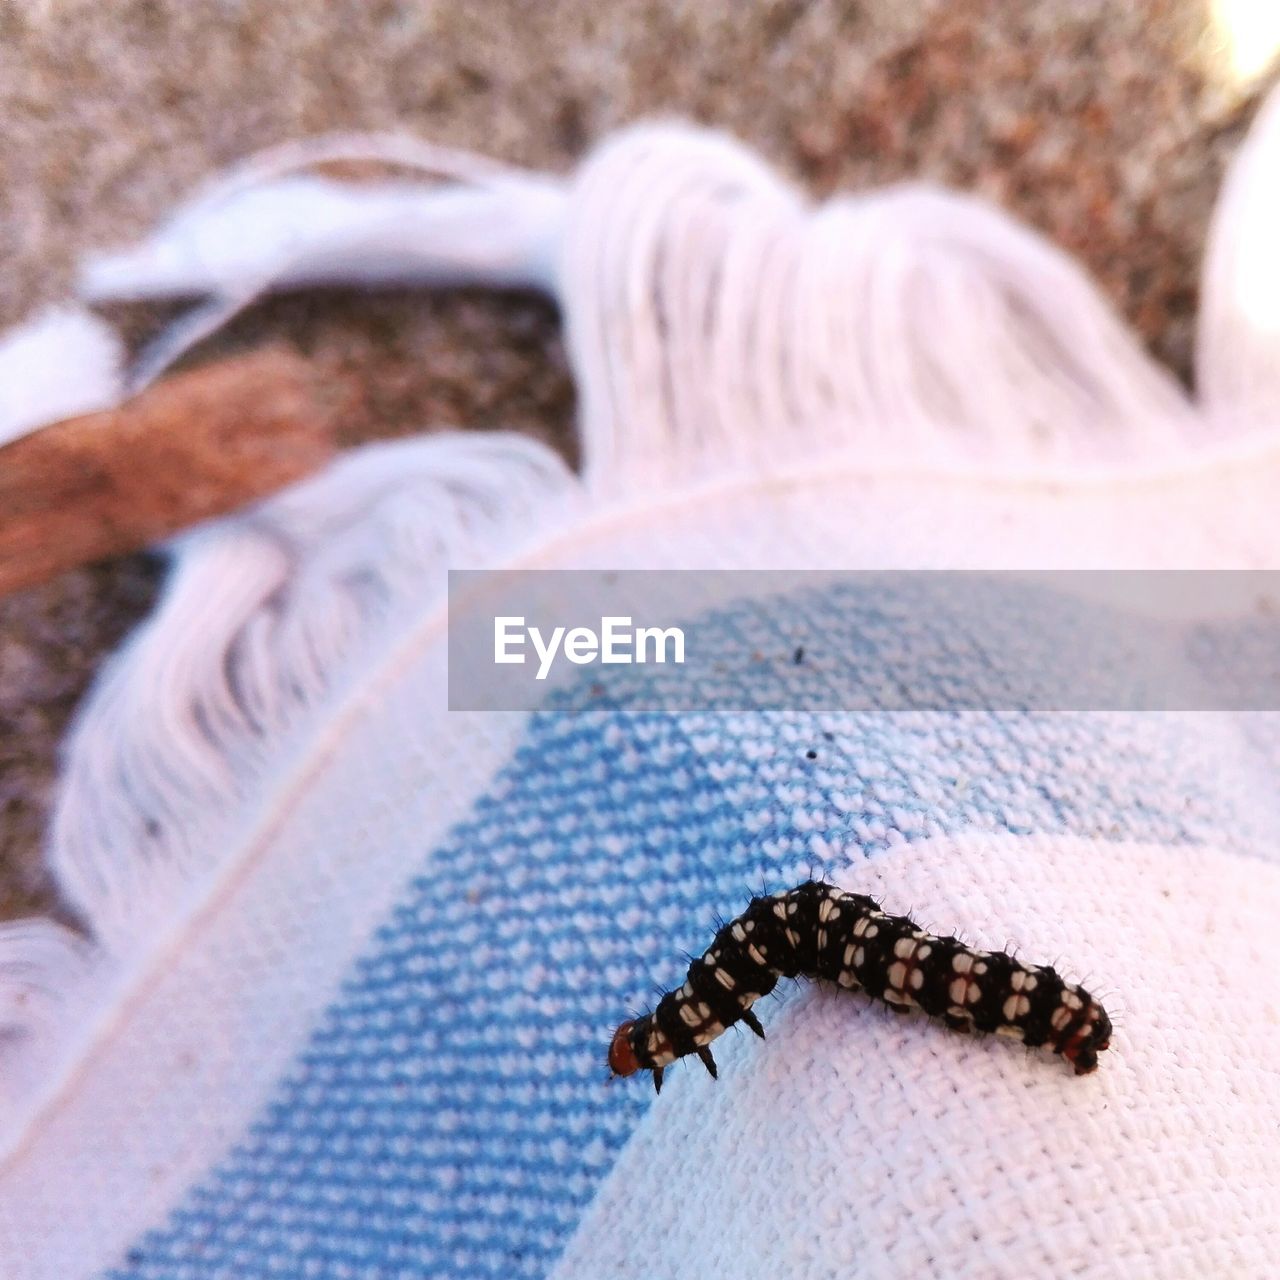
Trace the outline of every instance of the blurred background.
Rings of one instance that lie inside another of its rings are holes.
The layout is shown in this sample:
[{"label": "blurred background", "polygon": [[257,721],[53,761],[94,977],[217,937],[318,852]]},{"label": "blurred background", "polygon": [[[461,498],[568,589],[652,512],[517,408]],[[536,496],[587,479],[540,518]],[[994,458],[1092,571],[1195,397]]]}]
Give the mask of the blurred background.
[{"label": "blurred background", "polygon": [[[0,0],[0,327],[70,295],[76,258],[87,249],[120,246],[142,235],[208,174],[261,147],[337,128],[395,128],[525,165],[564,172],[605,133],[637,117],[682,116],[730,130],[816,195],[922,177],[985,196],[1040,230],[1081,261],[1159,359],[1188,379],[1202,244],[1224,168],[1274,75],[1280,5],[1270,0],[832,0],[733,3],[729,0],[489,0],[476,4],[398,0],[43,0]],[[359,389],[341,429],[341,444],[445,426],[508,427],[535,433],[572,455],[574,396],[553,306],[538,297],[461,293],[316,293],[262,303],[188,358],[188,365],[277,340]],[[0,918],[53,905],[38,857],[66,723],[100,663],[155,600],[163,568],[155,556],[131,555],[79,570],[0,600]],[[109,312],[137,341],[167,314],[152,306]]]}]

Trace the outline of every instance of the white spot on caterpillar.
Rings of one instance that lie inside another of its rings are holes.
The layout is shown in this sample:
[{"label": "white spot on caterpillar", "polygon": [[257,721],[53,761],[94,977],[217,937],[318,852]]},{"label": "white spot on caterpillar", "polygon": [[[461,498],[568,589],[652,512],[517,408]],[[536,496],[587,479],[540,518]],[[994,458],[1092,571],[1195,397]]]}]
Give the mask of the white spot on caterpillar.
[{"label": "white spot on caterpillar", "polygon": [[727,990],[733,990],[736,985],[734,978],[729,972],[721,968],[714,968],[714,975],[717,981]]},{"label": "white spot on caterpillar", "polygon": [[913,938],[899,938],[894,945],[894,954],[903,959],[924,960],[932,953],[932,946],[919,940],[921,935],[917,935]]},{"label": "white spot on caterpillar", "polygon": [[679,1015],[684,1023],[691,1028],[700,1025],[702,1020],[695,1008],[689,1004],[683,1004],[679,1006]]},{"label": "white spot on caterpillar", "polygon": [[1010,995],[1004,1002],[1002,1009],[1005,1020],[1012,1021],[1026,1014],[1031,1009],[1031,1003],[1028,997],[1024,995]]},{"label": "white spot on caterpillar", "polygon": [[1038,983],[1037,977],[1034,973],[1024,970],[1019,970],[1012,973],[1010,985],[1013,992],[1029,991],[1034,990]]},{"label": "white spot on caterpillar", "polygon": [[767,962],[765,949],[761,948],[757,948],[754,944],[748,944],[747,950],[752,959],[759,965],[763,967],[767,966]]},{"label": "white spot on caterpillar", "polygon": [[1014,1026],[998,1026],[995,1031],[996,1035],[1018,1040],[1022,1040],[1026,1037],[1023,1028]]}]

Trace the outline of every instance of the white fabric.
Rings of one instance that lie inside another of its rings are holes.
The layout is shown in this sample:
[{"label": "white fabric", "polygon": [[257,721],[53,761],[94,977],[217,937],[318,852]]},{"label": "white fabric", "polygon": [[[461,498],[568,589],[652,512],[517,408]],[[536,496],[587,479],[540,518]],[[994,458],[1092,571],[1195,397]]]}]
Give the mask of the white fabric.
[{"label": "white fabric", "polygon": [[[63,890],[92,929],[88,944],[43,921],[0,927],[0,1272],[6,1276],[91,1276],[146,1226],[157,1225],[191,1179],[227,1149],[259,1105],[412,861],[489,779],[520,722],[444,717],[443,569],[463,564],[604,567],[1280,567],[1274,495],[1280,481],[1280,447],[1268,416],[1275,347],[1260,329],[1233,345],[1230,414],[1220,421],[1178,392],[1064,258],[1003,217],[940,193],[891,192],[814,211],[727,140],[693,130],[634,131],[606,147],[570,188],[482,163],[426,158],[475,193],[444,196],[381,188],[359,197],[278,175],[295,157],[275,158],[179,218],[138,256],[100,263],[87,279],[96,295],[145,295],[194,287],[211,297],[191,321],[161,341],[133,375],[150,378],[197,335],[269,286],[319,278],[555,281],[582,390],[584,482],[566,473],[545,448],[508,438],[438,438],[359,453],[291,493],[210,528],[180,547],[173,580],[156,615],[110,668],[82,713],[70,750],[49,856]],[[1011,901],[1030,940],[1067,938],[1072,955],[1113,959],[1148,918],[1163,947],[1171,925],[1245,919],[1249,928],[1223,939],[1215,924],[1214,961],[1172,978],[1173,950],[1123,960],[1130,1018],[1183,983],[1195,1017],[1169,1024],[1234,1052],[1207,1100],[1232,1098],[1253,1125],[1274,1118],[1264,1063],[1231,1029],[1252,1010],[1258,1045],[1274,1047],[1253,976],[1279,901],[1273,873],[1204,856],[1168,863],[1173,903],[1165,902],[1147,851],[1117,863],[1113,900],[1092,883],[1053,880],[1042,856]],[[1202,1076],[1160,1077],[1155,1054],[1182,1069],[1181,1041],[1137,1049],[1113,1080],[1048,1084],[1038,1075],[1013,1109],[1008,1062],[979,1045],[938,1055],[922,1033],[868,1021],[918,1048],[905,1078],[878,1067],[881,1094],[936,1118],[949,1149],[967,1150],[958,1113],[941,1108],[962,1060],[985,1099],[1038,1134],[957,1186],[1017,1204],[1032,1171],[1022,1162],[1064,1129],[1064,1143],[1088,1134],[1094,1161],[1132,1172],[1134,1136],[1151,1135],[1139,1080],[1172,1096]],[[672,1202],[707,1208],[716,1133],[787,1114],[852,1142],[864,1135],[868,1110],[857,1094],[825,1130],[814,1102],[836,1097],[812,1073],[778,1085],[767,1106],[754,1094],[765,1076],[742,1071],[689,1147],[664,1125],[692,1101],[666,1102],[626,1158],[648,1220],[626,1216],[637,1241],[663,1220],[652,1210],[660,1173]],[[939,1229],[912,1222],[912,1191],[879,1202],[885,1267],[922,1259]],[[941,907],[1000,905],[1018,877],[919,882]],[[869,1228],[858,1218],[811,1210],[783,1240],[821,1241],[824,1230],[842,1249]],[[609,1258],[609,1215],[591,1219],[568,1256],[565,1275]],[[1254,147],[1233,182],[1275,189],[1279,142]],[[263,251],[232,252],[247,210],[280,214]],[[315,237],[291,244],[288,211],[319,197],[331,214]],[[493,259],[463,235],[475,211],[512,225]],[[869,1156],[827,1145],[813,1168],[862,1179]],[[715,1252],[704,1217],[686,1223],[692,1259],[745,1259]],[[1159,1247],[1160,1220],[1111,1244],[1115,1256]],[[1189,1130],[1184,1098],[1159,1141],[1183,1142]],[[776,1254],[780,1275],[807,1275],[805,1254]],[[1100,1097],[1125,1104],[1114,1126],[1094,1123]],[[1209,1197],[1205,1168],[1178,1166],[1186,1185]],[[1054,1191],[1094,1195],[1058,1169]],[[1203,348],[1205,386],[1227,359]],[[1274,1179],[1276,1170],[1250,1147],[1250,1170]],[[187,1124],[193,1098],[218,1124]],[[805,1153],[782,1143],[778,1160],[803,1167]],[[1238,1196],[1229,1212],[1254,1217],[1257,1201]],[[1187,933],[1191,959],[1204,959],[1207,939]],[[1040,1256],[1015,1233],[1009,1257]],[[754,1230],[732,1205],[717,1204],[746,1234]],[[715,1170],[728,1195],[734,1173],[723,1160]],[[1196,899],[1194,883],[1211,885],[1215,906]]]},{"label": "white fabric", "polygon": [[49,423],[114,406],[123,392],[124,345],[111,327],[81,307],[67,306],[46,309],[28,322],[0,335],[0,446]]},{"label": "white fabric", "polygon": [[1172,463],[1196,444],[1201,426],[1183,394],[1122,326],[1078,267],[1046,242],[980,201],[921,186],[905,186],[809,206],[742,150],[715,133],[640,129],[608,143],[579,181],[568,219],[562,271],[567,330],[581,379],[587,478],[614,494],[698,475],[743,471],[773,474],[779,467],[851,446],[875,468],[1027,470],[1061,481],[1076,472],[1096,473],[1115,461]]},{"label": "white fabric", "polygon": [[[145,386],[189,349],[269,290],[321,283],[453,285],[463,283],[507,287],[551,287],[565,202],[562,184],[553,178],[512,169],[482,158],[396,136],[352,134],[285,146],[256,157],[197,195],[144,243],[125,251],[90,255],[81,273],[80,296],[92,303],[172,296],[206,295],[206,300],[173,324],[137,360],[131,372],[131,388]],[[442,188],[387,181],[357,187],[295,172],[301,168],[350,158],[379,161],[443,179]]]},{"label": "white fabric", "polygon": [[1203,268],[1200,315],[1197,330],[1196,373],[1198,395],[1206,410],[1225,427],[1243,421],[1280,420],[1280,364],[1275,357],[1280,341],[1280,245],[1275,232],[1280,223],[1280,180],[1277,176],[1277,156],[1280,152],[1280,95],[1273,94],[1264,104],[1227,177],[1214,214]]},{"label": "white fabric", "polygon": [[841,885],[989,949],[1013,942],[1026,960],[1062,956],[1107,988],[1107,1004],[1123,1011],[1110,1050],[1096,1074],[1082,1078],[1039,1062],[997,1037],[954,1043],[921,1017],[902,1017],[836,989],[794,988],[771,1015],[767,1041],[739,1034],[721,1041],[719,1081],[686,1070],[665,1089],[615,1166],[553,1274],[554,1280],[738,1277],[742,1280],[975,1276],[1019,1278],[1032,1275],[1204,1277],[1271,1274],[1280,1241],[1280,1067],[1280,1019],[1267,977],[1280,971],[1275,912],[1280,903],[1280,871],[1215,852],[1049,838],[988,837],[923,841],[850,874]]},{"label": "white fabric", "polygon": [[[429,849],[464,811],[518,741],[526,718],[519,714],[447,713],[445,622],[439,601],[400,623],[394,640],[364,657],[306,738],[295,737],[252,803],[202,817],[221,856],[205,869],[192,867],[185,897],[192,902],[163,943],[162,960],[134,959],[130,985],[77,1047],[75,1072],[22,1101],[31,1117],[0,1168],[0,1257],[13,1280],[73,1280],[94,1275],[145,1228],[157,1224],[193,1177],[220,1155],[249,1122],[408,872],[405,849]],[[870,566],[898,544],[903,491],[869,488],[855,510],[845,500],[851,481],[846,474],[812,478],[805,486],[737,487],[576,525],[514,561],[527,568]],[[1118,987],[1131,1026],[1148,971],[1111,962],[1139,940],[1132,904],[1142,898],[1136,883],[1117,908],[1096,899],[1112,882],[1098,875],[1096,851],[1085,861],[1097,881],[1077,908],[1064,912],[1062,902],[1077,880],[1069,876],[1048,887],[1042,847],[1025,889],[1000,858],[975,888],[945,873],[968,862],[922,859],[905,883],[905,903],[926,923],[1019,940],[1029,955],[1063,956]],[[1167,527],[1149,528],[1122,550],[1111,541],[1120,526],[1098,527],[1098,515],[1110,504],[1076,506],[1040,493],[930,494],[939,522],[896,551],[905,563],[976,564],[1011,526],[1020,531],[1003,563],[1044,566],[1066,544],[1096,563],[1174,564],[1187,549]],[[1237,918],[1237,880],[1250,900],[1247,930],[1280,912],[1280,884],[1260,863],[1242,869],[1170,851],[1177,879],[1148,878],[1143,889],[1153,910],[1169,887],[1204,910],[1202,886],[1210,886],[1224,918]],[[905,1059],[896,1045],[883,1061],[907,1062],[917,1053],[934,1073],[994,1055],[1002,1081],[1024,1061],[1005,1044],[987,1051],[935,1027],[912,1030]],[[696,1147],[669,1132],[656,1182],[675,1203],[709,1178]],[[1198,966],[1202,990],[1234,1010],[1243,991],[1258,992],[1253,970],[1230,963]],[[130,925],[131,894],[119,895],[121,937],[148,938],[163,912],[164,895],[138,901],[138,924]],[[760,1066],[773,1087],[767,1115],[793,1112],[769,1059],[746,1070],[739,1059],[753,1047],[727,1040],[729,1069],[749,1075]],[[1066,1077],[1045,1063],[1027,1086],[1059,1099],[1097,1096],[1069,1091],[1111,1088]],[[617,1241],[607,1214],[573,1246],[594,1261],[567,1275],[615,1274],[590,1269]],[[847,1123],[857,1125],[881,1104],[865,1084],[849,1089]],[[79,838],[95,837],[100,859],[109,857],[101,823],[123,820],[91,809]],[[794,1043],[790,1021],[773,1019],[767,1051]],[[881,1016],[844,1008],[850,1035]],[[1139,1038],[1155,1036],[1150,1052],[1171,1048],[1144,1017]],[[798,1092],[794,1122],[799,1130],[815,1126]],[[81,872],[82,900],[104,912]],[[1098,1076],[1131,1053],[1132,1034]],[[665,1097],[690,1085],[706,1100],[691,1071]],[[756,1274],[808,1276],[801,1265]],[[995,1188],[1023,1175],[1012,1161]],[[931,1093],[937,1074],[923,1077],[918,1098]],[[79,732],[101,740],[91,715]],[[1256,1124],[1270,1111],[1248,1103]],[[897,887],[899,854],[887,869]],[[1218,495],[1216,510],[1241,504]],[[1140,518],[1168,507],[1153,501]],[[192,1127],[192,1116],[218,1118]]]},{"label": "white fabric", "polygon": [[275,805],[291,802],[300,748],[324,739],[327,714],[336,714],[384,652],[396,644],[405,621],[424,612],[442,626],[447,567],[483,566],[518,547],[527,529],[552,530],[575,510],[576,486],[561,462],[535,442],[508,434],[444,437],[362,450],[260,509],[188,536],[177,548],[176,580],[156,614],[101,677],[95,698],[75,726],[48,852],[64,898],[94,929],[88,942],[50,920],[0,923],[0,1013],[5,1019],[0,1149],[18,1139],[33,1108],[65,1088],[68,1076],[156,963],[236,874]]}]

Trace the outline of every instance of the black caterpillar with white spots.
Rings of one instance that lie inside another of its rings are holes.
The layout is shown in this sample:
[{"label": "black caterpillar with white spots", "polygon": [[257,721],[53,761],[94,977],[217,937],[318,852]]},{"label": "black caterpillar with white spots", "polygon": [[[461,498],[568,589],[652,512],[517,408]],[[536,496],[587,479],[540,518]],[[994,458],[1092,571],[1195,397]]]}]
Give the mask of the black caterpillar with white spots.
[{"label": "black caterpillar with white spots", "polygon": [[684,985],[662,997],[653,1013],[621,1024],[613,1036],[607,1062],[615,1075],[628,1076],[642,1069],[652,1070],[655,1087],[660,1091],[665,1068],[678,1058],[696,1053],[714,1078],[717,1070],[708,1044],[740,1020],[761,1037],[765,1034],[751,1007],[783,977],[807,976],[858,989],[902,1012],[918,1008],[959,1031],[990,1032],[1015,1039],[1029,1047],[1049,1046],[1083,1075],[1097,1069],[1099,1052],[1108,1048],[1112,1023],[1100,1003],[1079,986],[1065,982],[1052,967],[1025,965],[1006,953],[974,950],[955,938],[928,934],[907,917],[885,914],[874,899],[811,880],[785,893],[754,898],[744,913],[720,929],[706,954],[692,961]]}]

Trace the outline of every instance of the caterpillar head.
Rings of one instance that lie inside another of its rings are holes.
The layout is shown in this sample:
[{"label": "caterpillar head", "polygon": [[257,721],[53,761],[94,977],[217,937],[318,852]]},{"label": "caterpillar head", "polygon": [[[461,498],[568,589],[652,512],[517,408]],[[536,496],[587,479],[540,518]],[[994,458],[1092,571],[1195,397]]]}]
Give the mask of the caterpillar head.
[{"label": "caterpillar head", "polygon": [[624,1077],[635,1074],[640,1068],[632,1043],[631,1036],[634,1025],[633,1019],[622,1023],[614,1033],[608,1052],[608,1065],[613,1075]]},{"label": "caterpillar head", "polygon": [[1104,1008],[1091,999],[1087,1018],[1081,1031],[1063,1050],[1063,1054],[1073,1066],[1077,1075],[1088,1074],[1098,1067],[1098,1054],[1109,1047],[1112,1030],[1112,1023]]}]

